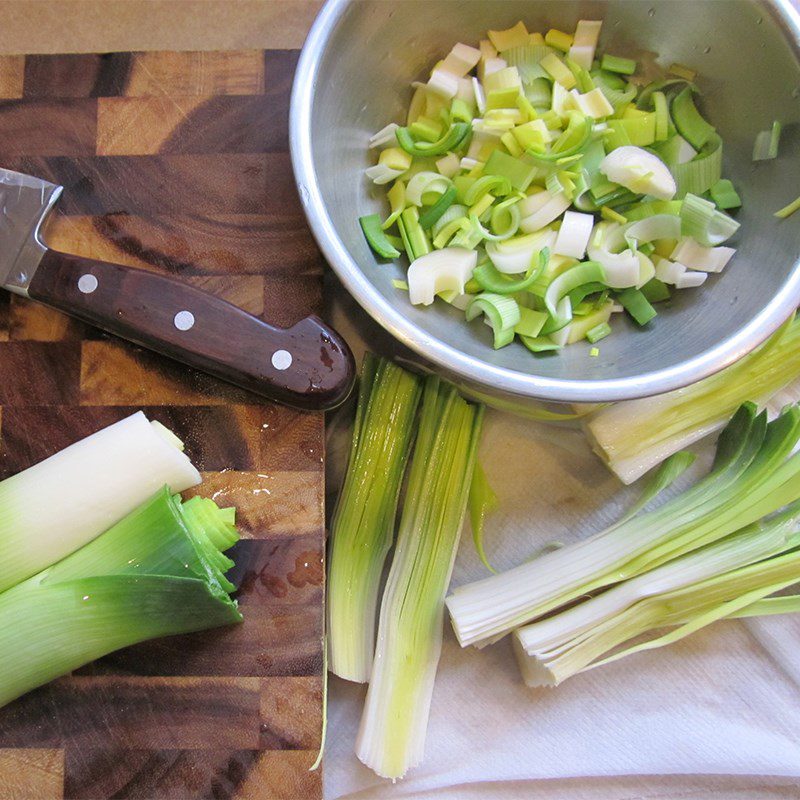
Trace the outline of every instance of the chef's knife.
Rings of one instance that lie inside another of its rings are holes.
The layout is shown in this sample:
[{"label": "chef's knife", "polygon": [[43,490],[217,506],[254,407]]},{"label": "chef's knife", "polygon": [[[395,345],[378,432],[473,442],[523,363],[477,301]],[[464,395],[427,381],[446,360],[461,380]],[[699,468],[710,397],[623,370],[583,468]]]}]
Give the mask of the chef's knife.
[{"label": "chef's knife", "polygon": [[53,307],[124,338],[279,402],[307,409],[329,409],[344,401],[353,386],[355,372],[352,354],[342,338],[315,316],[309,316],[287,329],[276,328],[221,299],[161,274],[63,253],[47,248],[41,237],[42,224],[60,196],[63,187],[20,173],[0,168],[0,286]]}]

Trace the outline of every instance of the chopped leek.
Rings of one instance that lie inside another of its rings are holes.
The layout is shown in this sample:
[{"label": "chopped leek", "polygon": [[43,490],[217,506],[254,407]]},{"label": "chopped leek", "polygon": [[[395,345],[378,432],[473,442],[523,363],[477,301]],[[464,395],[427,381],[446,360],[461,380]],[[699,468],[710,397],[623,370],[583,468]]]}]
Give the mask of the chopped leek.
[{"label": "chopped leek", "polygon": [[429,377],[425,384],[418,431],[394,555],[381,604],[376,653],[355,750],[360,760],[382,777],[399,778],[422,760],[435,673],[441,650],[444,604],[471,485],[483,414],[482,407],[472,406],[459,397],[454,388],[444,384],[436,377]]},{"label": "chopped leek", "polygon": [[617,295],[618,301],[639,326],[644,326],[657,315],[656,311],[647,299],[645,295],[638,289],[631,287],[624,290]]},{"label": "chopped leek", "polygon": [[637,65],[635,60],[630,59],[609,54],[604,54],[601,60],[601,69],[621,74],[632,75],[636,70]]},{"label": "chopped leek", "polygon": [[782,219],[786,219],[800,209],[800,196],[798,198],[776,212],[775,212],[774,216]]},{"label": "chopped leek", "polygon": [[[698,111],[694,72],[673,64],[675,77],[663,76],[642,87],[635,60],[597,51],[602,22],[581,18],[572,33],[555,29],[531,33],[523,23],[491,33],[476,46],[459,42],[432,67],[427,83],[415,82],[404,125],[390,124],[369,139],[379,162],[366,171],[373,183],[389,185],[390,212],[371,240],[374,251],[388,258],[403,252],[412,264],[408,277],[409,299],[416,305],[430,305],[438,294],[449,304],[481,314],[480,290],[535,308],[546,316],[545,322],[495,329],[495,346],[511,345],[516,339],[534,353],[558,348],[585,338],[593,326],[605,335],[606,305],[623,311],[617,293],[624,291],[630,314],[644,324],[654,313],[651,303],[666,299],[670,290],[700,286],[725,258],[723,250],[705,258],[692,249],[693,264],[672,255],[678,239],[704,249],[719,244],[737,231],[738,223],[722,212],[742,204],[731,183],[722,178],[722,139]],[[567,293],[548,312],[543,311],[548,288],[564,271],[588,261],[601,265],[605,279],[592,300],[575,299],[582,289]],[[535,267],[544,248],[553,255],[541,273]],[[463,253],[453,261],[453,254],[427,261],[430,253],[445,250]]]},{"label": "chopped leek", "polygon": [[395,258],[401,254],[396,248],[392,246],[382,228],[379,214],[373,214],[360,217],[359,220],[362,230],[368,243],[375,253],[383,258]]},{"label": "chopped leek", "polygon": [[741,207],[742,202],[731,181],[727,179],[720,179],[709,190],[712,199],[719,209],[724,210]]},{"label": "chopped leek", "polygon": [[485,292],[473,298],[466,310],[466,321],[470,321],[484,313],[494,333],[494,348],[499,349],[513,340],[515,334],[514,328],[520,321],[520,309],[515,300],[507,296]]},{"label": "chopped leek", "polygon": [[[151,638],[191,632],[241,621],[241,616],[228,594],[234,587],[222,575],[234,563],[222,554],[239,538],[226,513],[210,501],[197,498],[182,505],[166,485],[107,531],[63,559],[0,593],[0,624],[4,645],[0,654],[0,707],[29,691],[113,651]],[[90,485],[95,503],[106,501],[107,484],[99,473]],[[73,453],[59,467],[59,475],[70,484],[74,480],[67,464],[82,470]],[[59,533],[76,513],[61,506]],[[104,454],[103,462],[114,457],[113,448]],[[144,421],[137,432],[144,434],[149,425]]]},{"label": "chopped leek", "polygon": [[109,525],[132,511],[165,484],[175,493],[200,483],[200,475],[183,452],[181,442],[158,423],[150,423],[141,411],[85,438],[37,464],[0,482],[0,592],[16,584],[80,548],[105,531]]},{"label": "chopped leek", "polygon": [[715,133],[715,129],[701,116],[694,103],[692,88],[688,86],[673,98],[671,110],[673,122],[681,136],[697,149],[702,148]]},{"label": "chopped leek", "polygon": [[453,247],[437,250],[416,258],[411,264],[408,270],[409,298],[413,305],[429,305],[433,303],[435,295],[440,292],[449,290],[464,293],[466,283],[471,277],[477,262],[477,253],[473,250]]},{"label": "chopped leek", "polygon": [[372,666],[379,586],[385,559],[393,541],[396,507],[408,455],[414,437],[414,421],[421,393],[420,380],[394,364],[367,354],[363,365],[348,467],[331,524],[331,546],[328,578],[330,587],[327,599],[329,663],[330,670],[344,679],[362,683],[368,681]]},{"label": "chopped leek", "polygon": [[769,130],[760,132],[756,138],[752,157],[754,161],[770,160],[777,158],[778,154],[780,138],[782,130],[782,125],[777,119]]}]

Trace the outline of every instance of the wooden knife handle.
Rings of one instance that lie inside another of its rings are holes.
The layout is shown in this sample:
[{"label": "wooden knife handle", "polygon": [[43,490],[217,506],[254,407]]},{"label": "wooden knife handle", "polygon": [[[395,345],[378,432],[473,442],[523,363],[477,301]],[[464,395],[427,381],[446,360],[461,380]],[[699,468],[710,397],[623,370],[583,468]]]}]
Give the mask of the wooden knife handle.
[{"label": "wooden knife handle", "polygon": [[29,296],[117,335],[264,396],[303,409],[323,410],[335,407],[346,399],[354,383],[355,371],[352,353],[342,338],[313,314],[287,329],[276,328],[221,299],[165,275],[46,250],[29,287]]}]

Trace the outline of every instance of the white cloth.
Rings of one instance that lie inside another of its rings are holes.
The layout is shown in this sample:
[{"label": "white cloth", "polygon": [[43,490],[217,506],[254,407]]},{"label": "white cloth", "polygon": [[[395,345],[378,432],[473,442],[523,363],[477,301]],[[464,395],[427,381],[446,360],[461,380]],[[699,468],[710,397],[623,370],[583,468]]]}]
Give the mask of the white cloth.
[{"label": "white cloth", "polygon": [[[331,677],[324,773],[325,800],[602,800],[654,799],[757,800],[800,797],[800,614],[755,620],[719,622],[670,647],[638,654],[570,679],[555,689],[528,689],[522,682],[508,639],[482,650],[459,648],[448,622],[433,698],[424,762],[396,784],[379,779],[352,753],[366,688]],[[536,423],[489,410],[479,457],[500,500],[499,510],[486,521],[485,542],[488,558],[498,570],[514,566],[554,541],[567,542],[604,528],[632,503],[640,487],[624,487],[591,452],[580,430]],[[397,349],[350,300],[334,290],[333,322],[360,355],[365,340],[378,350]],[[451,580],[454,586],[485,576],[466,525]],[[347,432],[332,426],[328,452],[329,490],[334,492],[346,456]],[[705,442],[695,466],[676,484],[679,488],[708,466],[712,448]]]}]

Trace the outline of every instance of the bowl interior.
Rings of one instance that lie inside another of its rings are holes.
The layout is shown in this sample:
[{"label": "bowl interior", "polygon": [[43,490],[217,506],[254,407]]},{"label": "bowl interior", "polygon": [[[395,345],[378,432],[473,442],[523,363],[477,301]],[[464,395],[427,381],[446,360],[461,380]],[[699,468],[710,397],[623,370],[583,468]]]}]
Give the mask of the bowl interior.
[{"label": "bowl interior", "polygon": [[[672,387],[711,372],[738,357],[773,329],[798,301],[797,263],[800,249],[800,217],[779,221],[772,213],[797,196],[800,174],[800,75],[791,39],[771,5],[738,0],[673,0],[645,2],[537,2],[529,0],[404,0],[400,2],[331,0],[330,29],[319,41],[316,68],[310,90],[310,150],[315,186],[311,195],[301,176],[301,193],[318,237],[335,270],[365,308],[409,346],[460,373],[508,388],[555,400],[614,399]],[[403,124],[413,80],[425,78],[432,64],[457,41],[476,44],[488,28],[506,28],[522,18],[530,30],[573,29],[578,18],[603,19],[601,49],[620,55],[634,55],[651,70],[679,62],[698,70],[705,113],[724,139],[724,174],[733,180],[743,199],[736,257],[722,275],[712,276],[701,289],[682,290],[645,330],[615,315],[615,333],[600,344],[600,357],[591,358],[587,342],[567,347],[556,357],[534,357],[518,343],[494,352],[490,330],[479,321],[466,324],[461,313],[440,302],[429,308],[413,308],[391,280],[404,277],[406,263],[378,263],[366,244],[357,222],[359,215],[387,210],[383,187],[374,187],[362,174],[376,156],[366,149],[368,136],[392,120]],[[769,127],[777,116],[785,124],[779,159],[753,164],[752,151],[756,133]],[[684,369],[694,359],[695,372]]]}]

